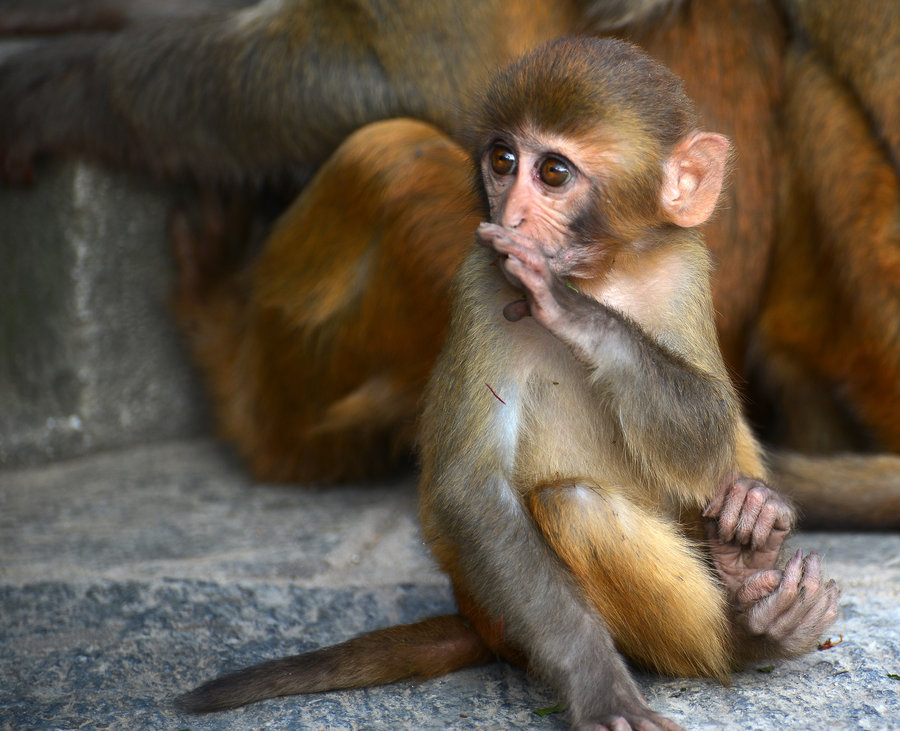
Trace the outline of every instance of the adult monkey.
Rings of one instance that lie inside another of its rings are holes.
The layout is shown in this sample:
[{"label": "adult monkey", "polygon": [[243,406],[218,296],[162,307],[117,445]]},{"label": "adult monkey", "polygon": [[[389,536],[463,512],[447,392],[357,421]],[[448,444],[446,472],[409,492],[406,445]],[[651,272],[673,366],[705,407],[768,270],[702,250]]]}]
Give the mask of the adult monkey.
[{"label": "adult monkey", "polygon": [[[8,177],[27,177],[36,152],[81,152],[220,185],[289,177],[303,181],[350,131],[369,120],[408,113],[452,129],[458,100],[488,68],[546,37],[577,30],[614,28],[636,40],[685,78],[708,123],[733,138],[740,158],[727,204],[709,229],[708,241],[718,263],[714,295],[723,350],[730,370],[751,381],[751,403],[769,438],[813,452],[900,447],[896,417],[900,376],[897,298],[890,288],[896,248],[897,174],[880,143],[895,147],[896,123],[889,110],[900,9],[888,0],[851,7],[837,2],[710,2],[554,3],[393,3],[389,12],[376,3],[333,5],[287,1],[183,23],[135,27],[108,39],[83,39],[8,61],[0,70],[0,97],[11,112],[0,118],[0,151]],[[251,456],[256,474],[269,479],[342,478],[379,469],[386,449],[408,446],[411,411],[444,327],[441,307],[449,276],[425,265],[405,279],[435,303],[430,319],[376,320],[353,303],[303,310],[309,300],[283,295],[288,276],[268,282],[262,272],[317,271],[316,293],[330,292],[333,305],[343,293],[371,289],[393,299],[392,280],[347,278],[356,268],[323,260],[322,249],[347,249],[360,261],[434,241],[444,263],[454,259],[440,244],[460,237],[439,235],[397,240],[381,250],[363,245],[382,219],[358,219],[341,235],[311,203],[325,201],[337,221],[346,221],[346,209],[328,198],[335,189],[365,201],[365,211],[379,210],[378,193],[337,184],[333,175],[313,184],[268,247],[288,253],[258,266],[248,303],[217,296],[230,285],[202,281],[205,266],[181,220],[175,226],[187,271],[181,297],[186,321],[219,329],[221,349],[202,352],[219,400],[223,429]],[[840,462],[847,481],[876,499],[866,506],[835,480],[833,504],[822,500],[813,482],[818,521],[896,524],[900,511],[896,461]],[[428,223],[411,193],[384,216]],[[369,131],[396,162],[419,148]],[[247,311],[248,331],[220,332],[220,314]],[[411,187],[400,172],[361,158],[378,175]],[[342,166],[362,166],[359,148],[345,148]],[[304,374],[311,340],[324,355]],[[453,180],[439,160],[425,177]],[[280,334],[299,330],[307,334],[285,349]],[[864,173],[848,191],[832,183],[849,179],[851,170]],[[364,456],[356,469],[345,470],[347,454]],[[261,344],[236,356],[235,341]],[[821,472],[818,460],[803,467],[804,474]],[[372,346],[359,345],[363,321]],[[466,215],[453,203],[449,223]],[[289,245],[299,231],[304,245]]]},{"label": "adult monkey", "polygon": [[[707,675],[725,680],[734,662],[809,650],[836,613],[837,588],[820,580],[817,556],[796,555],[780,573],[773,566],[792,514],[776,494],[751,480],[735,480],[734,471],[764,477],[759,451],[743,420],[716,343],[709,290],[707,253],[694,227],[709,218],[721,189],[729,146],[724,137],[700,130],[677,78],[632,46],[608,39],[560,40],[529,54],[491,81],[468,137],[492,223],[483,223],[456,280],[452,330],[425,396],[421,512],[426,538],[449,575],[469,626],[450,616],[375,633],[339,646],[264,664],[212,682],[180,698],[179,705],[194,712],[221,709],[275,695],[369,684],[443,672],[484,659],[479,646],[526,663],[555,685],[576,729],[678,728],[648,709],[613,644],[647,668],[678,675]],[[708,504],[705,548],[688,536],[701,529],[701,510]]]}]

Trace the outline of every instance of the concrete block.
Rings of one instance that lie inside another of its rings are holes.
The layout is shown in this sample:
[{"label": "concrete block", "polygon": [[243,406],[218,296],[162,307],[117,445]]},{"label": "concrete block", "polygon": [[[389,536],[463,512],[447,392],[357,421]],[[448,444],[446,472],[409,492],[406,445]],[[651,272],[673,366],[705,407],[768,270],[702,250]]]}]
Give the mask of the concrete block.
[{"label": "concrete block", "polygon": [[41,168],[34,187],[0,187],[0,466],[29,465],[120,446],[198,434],[206,422],[203,397],[166,305],[174,273],[164,228],[170,197],[166,189],[139,178],[80,163],[61,163]]}]

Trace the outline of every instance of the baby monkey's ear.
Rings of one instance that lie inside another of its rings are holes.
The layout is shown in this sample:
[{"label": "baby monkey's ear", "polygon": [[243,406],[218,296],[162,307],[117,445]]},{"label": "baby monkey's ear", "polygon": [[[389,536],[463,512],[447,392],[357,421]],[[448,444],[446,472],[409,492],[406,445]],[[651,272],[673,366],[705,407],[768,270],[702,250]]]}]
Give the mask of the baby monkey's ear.
[{"label": "baby monkey's ear", "polygon": [[723,185],[729,156],[729,142],[727,138],[718,134],[696,130],[678,143],[664,164],[664,179],[661,192],[661,205],[669,221],[681,227],[689,228],[705,222],[713,212]]}]

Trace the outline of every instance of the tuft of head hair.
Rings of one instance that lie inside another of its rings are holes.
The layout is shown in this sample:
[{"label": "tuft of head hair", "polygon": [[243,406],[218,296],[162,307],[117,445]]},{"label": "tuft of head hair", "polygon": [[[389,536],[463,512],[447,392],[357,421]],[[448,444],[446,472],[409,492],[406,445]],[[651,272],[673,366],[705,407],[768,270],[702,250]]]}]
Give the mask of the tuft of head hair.
[{"label": "tuft of head hair", "polygon": [[477,161],[499,132],[519,133],[532,129],[561,136],[587,138],[596,130],[627,130],[629,137],[658,141],[663,156],[682,138],[696,127],[696,114],[692,103],[685,93],[682,80],[635,45],[611,38],[571,37],[550,42],[524,55],[494,76],[475,105],[464,141]]}]

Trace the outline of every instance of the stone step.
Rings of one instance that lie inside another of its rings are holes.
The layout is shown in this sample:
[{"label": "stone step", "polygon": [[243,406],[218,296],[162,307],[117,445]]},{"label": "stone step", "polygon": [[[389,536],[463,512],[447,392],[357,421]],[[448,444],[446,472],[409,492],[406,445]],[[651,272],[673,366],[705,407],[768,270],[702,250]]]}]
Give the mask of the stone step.
[{"label": "stone step", "polygon": [[[0,471],[0,729],[370,729],[565,729],[560,713],[541,718],[533,710],[554,706],[557,698],[543,683],[501,662],[430,681],[266,701],[240,710],[200,717],[183,716],[170,706],[174,695],[217,674],[255,662],[334,643],[368,630],[452,611],[452,596],[445,578],[434,568],[418,535],[413,479],[329,489],[253,484],[225,448],[204,439],[131,448],[49,465]],[[804,533],[793,539],[792,545],[818,549],[842,588],[842,617],[830,632],[838,646],[788,662],[757,664],[734,676],[730,688],[705,680],[638,676],[650,705],[692,729],[900,728],[900,683],[888,676],[900,672],[900,535]]]}]

